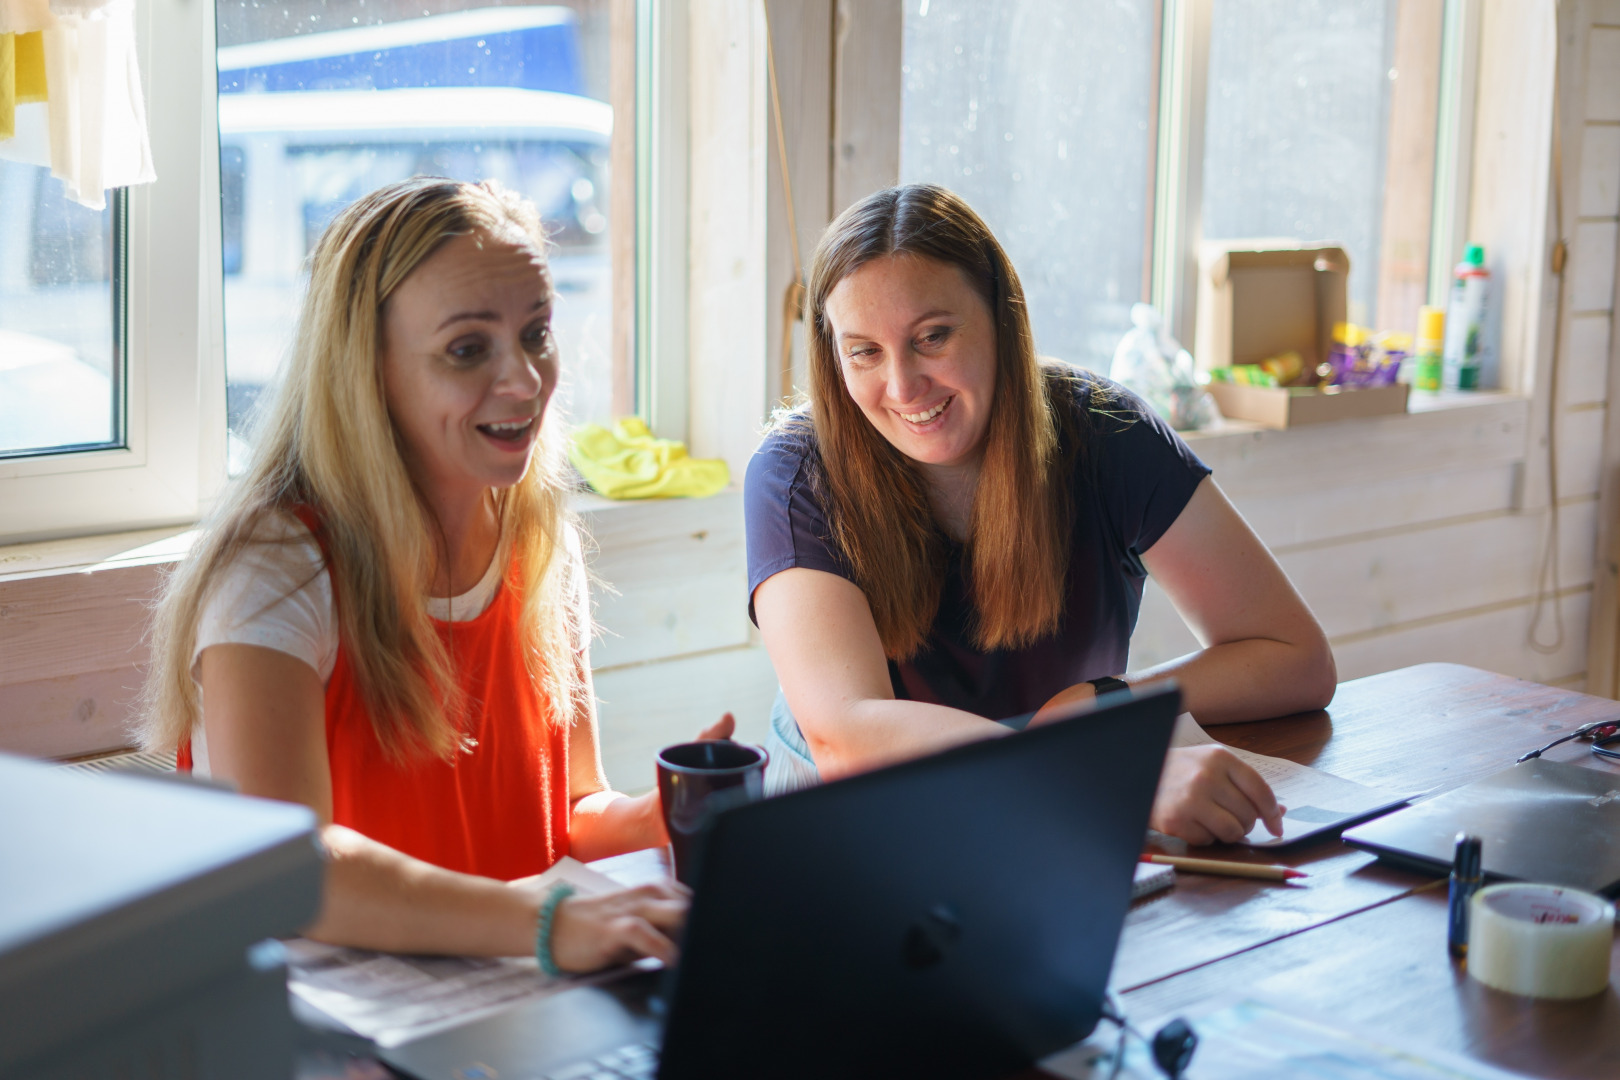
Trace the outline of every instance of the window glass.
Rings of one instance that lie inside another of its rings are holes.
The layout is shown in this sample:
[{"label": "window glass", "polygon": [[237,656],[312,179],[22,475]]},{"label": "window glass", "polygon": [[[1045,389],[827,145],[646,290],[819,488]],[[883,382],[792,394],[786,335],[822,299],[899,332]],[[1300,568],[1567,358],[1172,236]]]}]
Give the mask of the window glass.
[{"label": "window glass", "polygon": [[229,417],[235,466],[251,433],[255,404],[274,379],[288,348],[304,284],[304,260],[323,229],[344,206],[377,187],[417,174],[469,180],[496,179],[536,203],[553,242],[551,261],[557,292],[553,322],[565,366],[560,402],[576,420],[605,420],[611,405],[609,208],[608,1],[582,0],[564,4],[482,7],[453,0],[384,0],[364,5],[323,0],[217,0],[222,223]]},{"label": "window glass", "polygon": [[[1418,79],[1419,70],[1395,71],[1397,0],[1216,0],[1212,12],[1203,176],[1202,233],[1206,240],[1277,238],[1336,242],[1349,253],[1351,321],[1390,320],[1389,329],[1413,330],[1421,292],[1399,312],[1379,312],[1378,298],[1391,110],[1396,77]],[[1431,202],[1433,118],[1428,116],[1429,162],[1388,177],[1392,199],[1406,180],[1414,182],[1423,220],[1415,235],[1427,239],[1427,210]],[[1417,262],[1416,279],[1426,276],[1427,249],[1420,241],[1402,255]]]},{"label": "window glass", "polygon": [[119,386],[122,377],[114,279],[114,224],[119,198],[110,198],[106,211],[92,211],[67,199],[61,182],[51,177],[47,168],[0,160],[0,455],[6,456],[116,445],[122,440]]},{"label": "window glass", "polygon": [[1013,0],[992,4],[967,0],[907,0],[904,19],[901,181],[938,183],[959,193],[984,217],[1007,250],[1023,284],[1040,352],[1105,371],[1129,320],[1129,306],[1143,298],[1148,223],[1154,59],[1157,48],[1153,0],[1078,5],[1069,0]]}]

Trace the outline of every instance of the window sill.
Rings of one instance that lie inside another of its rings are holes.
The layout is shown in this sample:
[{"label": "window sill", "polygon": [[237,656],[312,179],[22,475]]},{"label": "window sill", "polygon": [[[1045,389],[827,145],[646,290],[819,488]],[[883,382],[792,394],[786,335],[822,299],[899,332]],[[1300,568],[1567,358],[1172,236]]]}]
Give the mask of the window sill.
[{"label": "window sill", "polygon": [[1446,391],[1434,392],[1412,391],[1406,412],[1373,417],[1364,417],[1283,429],[1272,428],[1249,421],[1224,418],[1218,428],[1180,433],[1191,444],[1201,446],[1219,440],[1251,438],[1258,435],[1284,437],[1310,432],[1323,431],[1343,434],[1353,432],[1363,425],[1400,422],[1404,419],[1432,414],[1468,413],[1472,410],[1498,408],[1516,402],[1528,402],[1527,398],[1501,390],[1480,391]]},{"label": "window sill", "polygon": [[[33,578],[165,564],[184,559],[199,532],[193,524],[153,529],[100,534],[61,540],[31,542],[0,547],[0,603],[7,584]],[[628,516],[658,516],[678,514],[695,520],[703,518],[709,506],[714,517],[722,517],[741,496],[741,488],[734,485],[707,500],[613,500],[585,491],[574,496],[569,504],[588,526],[597,521],[617,520],[619,511]]]},{"label": "window sill", "polygon": [[[166,570],[185,557],[199,533],[195,527],[173,527],[0,547],[0,751],[61,758],[125,746],[130,741],[124,726],[147,654],[146,634],[152,604],[160,593]],[[598,672],[752,644],[752,631],[743,601],[717,603],[717,598],[740,597],[746,592],[741,490],[734,487],[704,500],[613,501],[585,493],[572,500],[589,537],[593,575],[607,587],[595,590],[596,619],[603,632],[593,647],[592,666]]]},{"label": "window sill", "polygon": [[1408,412],[1278,429],[1230,419],[1217,430],[1185,433],[1187,443],[1214,471],[1227,494],[1277,494],[1412,474],[1524,460],[1527,450],[1530,398],[1504,391],[1453,392],[1413,392]]}]

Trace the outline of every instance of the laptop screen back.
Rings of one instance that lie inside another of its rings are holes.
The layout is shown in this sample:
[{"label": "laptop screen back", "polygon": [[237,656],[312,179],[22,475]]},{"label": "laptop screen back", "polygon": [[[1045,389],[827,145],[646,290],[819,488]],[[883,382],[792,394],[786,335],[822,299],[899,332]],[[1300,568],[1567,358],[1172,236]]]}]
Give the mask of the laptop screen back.
[{"label": "laptop screen back", "polygon": [[1089,1035],[1098,1017],[1180,694],[1170,688],[1043,727],[723,812],[707,838],[666,1026],[661,1077],[986,1076],[1013,1069]]}]

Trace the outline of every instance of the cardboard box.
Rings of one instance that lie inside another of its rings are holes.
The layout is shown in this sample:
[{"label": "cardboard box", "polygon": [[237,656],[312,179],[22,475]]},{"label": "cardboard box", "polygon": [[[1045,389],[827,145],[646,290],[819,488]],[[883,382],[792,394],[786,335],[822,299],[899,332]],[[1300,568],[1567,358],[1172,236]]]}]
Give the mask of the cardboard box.
[{"label": "cardboard box", "polygon": [[1246,420],[1276,428],[1296,427],[1305,424],[1406,412],[1410,386],[1399,383],[1383,387],[1341,390],[1335,386],[1322,391],[1314,387],[1285,387],[1271,388],[1212,382],[1207,386],[1223,415],[1229,418]]},{"label": "cardboard box", "polygon": [[1202,370],[1239,364],[1251,364],[1292,350],[1305,360],[1303,383],[1315,382],[1309,373],[1330,354],[1333,324],[1346,321],[1349,257],[1336,245],[1271,241],[1223,241],[1205,244],[1200,259],[1197,318],[1194,355]]},{"label": "cardboard box", "polygon": [[1409,388],[1405,384],[1359,390],[1317,389],[1314,371],[1331,354],[1333,325],[1346,321],[1349,257],[1338,245],[1273,240],[1248,240],[1207,243],[1201,252],[1195,357],[1201,370],[1255,363],[1286,352],[1298,352],[1304,363],[1299,385],[1274,389],[1212,382],[1208,387],[1224,416],[1279,428],[1406,411]]}]

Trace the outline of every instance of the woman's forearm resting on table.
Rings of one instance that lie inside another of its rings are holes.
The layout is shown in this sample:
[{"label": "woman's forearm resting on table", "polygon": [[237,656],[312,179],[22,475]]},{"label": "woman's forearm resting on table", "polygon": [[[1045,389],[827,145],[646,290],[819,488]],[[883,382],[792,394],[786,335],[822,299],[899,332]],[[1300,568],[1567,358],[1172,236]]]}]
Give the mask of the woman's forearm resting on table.
[{"label": "woman's forearm resting on table", "polygon": [[981,717],[939,705],[874,696],[835,704],[815,703],[803,713],[794,712],[822,778],[832,779],[889,765],[978,740],[1009,734],[1011,729]]},{"label": "woman's forearm resting on table", "polygon": [[760,584],[753,595],[758,624],[784,694],[822,776],[829,779],[863,771],[1007,732],[998,723],[939,705],[895,699],[883,647],[864,593],[852,581],[824,571],[795,567],[779,572]]},{"label": "woman's forearm resting on table", "polygon": [[570,855],[581,861],[591,861],[645,848],[660,847],[668,843],[668,836],[663,822],[659,797],[656,791],[639,796],[631,796],[611,790],[601,790],[576,799],[573,804],[569,827]]},{"label": "woman's forearm resting on table", "polygon": [[1292,643],[1267,639],[1251,639],[1220,644],[1126,676],[1130,685],[1137,686],[1172,677],[1178,681],[1182,694],[1183,708],[1203,724],[1218,724],[1274,718],[1324,708],[1331,702],[1336,688],[1336,667],[1325,637],[1313,642]]},{"label": "woman's forearm resting on table", "polygon": [[340,825],[324,825],[320,834],[328,856],[320,916],[305,932],[310,938],[335,944],[388,951],[481,956],[525,955],[532,953],[540,898],[532,893],[493,879],[448,871],[404,854]]},{"label": "woman's forearm resting on table", "polygon": [[[321,913],[306,935],[328,943],[393,952],[477,956],[532,956],[537,946],[538,914],[546,894],[535,878],[509,882],[448,871],[410,857],[342,826],[328,825],[321,830],[329,861]],[[684,920],[689,894],[674,882],[661,882],[589,896],[569,896],[558,905],[550,942],[553,961],[565,971],[587,972],[647,955],[673,962],[676,952],[674,940]]]}]

